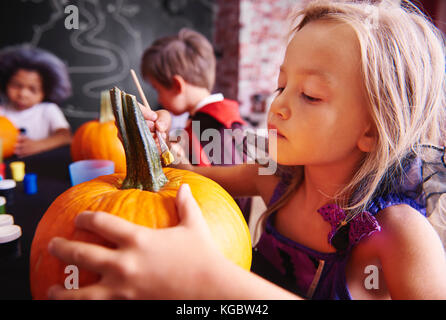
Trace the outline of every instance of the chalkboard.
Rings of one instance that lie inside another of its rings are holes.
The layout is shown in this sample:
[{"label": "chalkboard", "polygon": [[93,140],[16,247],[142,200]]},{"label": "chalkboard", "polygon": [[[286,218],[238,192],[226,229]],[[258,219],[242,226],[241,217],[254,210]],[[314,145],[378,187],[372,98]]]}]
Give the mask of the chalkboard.
[{"label": "chalkboard", "polygon": [[[67,64],[73,87],[73,95],[60,106],[74,130],[86,121],[97,118],[99,110],[100,92],[116,85],[129,93],[138,94],[128,71],[133,67],[142,81],[140,73],[140,61],[143,51],[158,37],[174,34],[184,26],[203,33],[210,41],[212,39],[216,1],[210,0],[37,0],[1,0],[0,5],[0,48],[21,43],[29,43],[50,51],[58,56]],[[67,29],[65,22],[72,11],[65,12],[66,6],[75,5],[79,14],[79,29]],[[149,84],[143,83],[143,88],[153,109],[158,109],[156,93]]]}]

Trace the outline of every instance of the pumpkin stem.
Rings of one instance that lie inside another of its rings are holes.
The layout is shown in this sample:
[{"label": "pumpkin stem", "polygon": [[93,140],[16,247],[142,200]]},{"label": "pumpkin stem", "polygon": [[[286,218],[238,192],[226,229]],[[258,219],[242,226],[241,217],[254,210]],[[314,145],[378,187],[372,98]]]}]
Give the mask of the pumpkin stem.
[{"label": "pumpkin stem", "polygon": [[126,155],[127,173],[123,183],[120,189],[138,189],[155,192],[161,189],[164,185],[168,181],[163,171],[160,156],[155,142],[142,114],[135,96],[128,94],[115,87],[109,91],[114,114],[121,137]]},{"label": "pumpkin stem", "polygon": [[108,90],[101,91],[100,109],[99,123],[103,123],[115,120],[113,112],[111,103],[110,94]]}]

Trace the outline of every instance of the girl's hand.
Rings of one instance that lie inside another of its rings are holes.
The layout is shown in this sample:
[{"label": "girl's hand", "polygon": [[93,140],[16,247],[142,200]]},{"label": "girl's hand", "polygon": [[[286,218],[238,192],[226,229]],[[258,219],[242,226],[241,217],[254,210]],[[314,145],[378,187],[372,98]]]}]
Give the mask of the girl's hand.
[{"label": "girl's hand", "polygon": [[15,154],[19,157],[26,157],[31,155],[36,154],[44,150],[45,146],[42,141],[38,140],[33,140],[25,136],[21,135],[20,135],[16,144],[15,149]]},{"label": "girl's hand", "polygon": [[77,241],[70,241],[60,238],[54,238],[49,244],[50,253],[64,261],[100,274],[101,279],[98,283],[75,290],[66,290],[60,286],[53,286],[49,291],[49,298],[54,299],[189,299],[204,297],[209,291],[203,287],[212,271],[221,268],[228,263],[215,244],[199,207],[192,195],[188,185],[182,185],[178,191],[176,202],[180,223],[175,227],[156,230],[136,225],[125,220],[109,214],[98,212],[85,212],[76,217],[76,226],[93,232],[116,244],[116,249],[111,249],[96,245]]},{"label": "girl's hand", "polygon": [[19,135],[18,141],[15,147],[15,154],[19,157],[26,157],[35,154],[53,149],[59,147],[63,145],[67,145],[71,143],[72,137],[70,129],[65,128],[61,128],[54,131],[49,137],[39,140],[33,140],[24,135]]}]

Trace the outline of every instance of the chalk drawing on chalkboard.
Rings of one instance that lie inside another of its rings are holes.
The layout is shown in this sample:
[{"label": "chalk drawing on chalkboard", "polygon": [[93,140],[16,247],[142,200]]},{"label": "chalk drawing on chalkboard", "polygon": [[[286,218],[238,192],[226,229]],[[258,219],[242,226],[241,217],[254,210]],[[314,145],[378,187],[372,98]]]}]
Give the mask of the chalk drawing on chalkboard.
[{"label": "chalk drawing on chalkboard", "polygon": [[80,110],[76,108],[73,105],[69,104],[64,108],[63,113],[68,117],[80,118],[85,119],[95,119],[99,118],[99,114],[100,115],[98,111],[90,111]]},{"label": "chalk drawing on chalkboard", "polygon": [[[42,25],[37,25],[33,26],[33,32],[34,30],[33,36],[30,42],[32,45],[37,46],[42,36],[46,31],[51,30],[54,26],[60,19],[64,18],[64,11],[63,6],[66,2],[66,0],[59,1],[53,0],[50,3],[52,7],[52,12],[50,16],[50,20]],[[44,0],[21,0],[24,2],[30,1],[33,3],[40,3]]]},{"label": "chalk drawing on chalkboard", "polygon": [[[79,52],[95,55],[102,57],[108,63],[98,66],[69,66],[69,72],[73,74],[78,73],[86,74],[88,73],[102,75],[101,79],[93,80],[83,85],[83,92],[86,96],[94,98],[107,86],[112,86],[127,77],[131,66],[130,59],[126,49],[122,48],[115,42],[103,39],[97,35],[107,27],[106,14],[98,8],[99,4],[95,4],[95,12],[90,12],[84,5],[83,0],[79,6],[80,17],[84,17],[85,21],[80,24],[80,30],[72,33],[70,37],[70,41],[73,48]],[[139,32],[133,29],[127,19],[121,12],[123,1],[119,0],[114,3],[116,4],[106,6],[106,12],[114,18],[113,20],[122,25],[138,51],[142,51],[142,45],[141,36]],[[135,14],[139,12],[139,6],[132,6],[131,14]],[[124,12],[129,13],[124,6]]]},{"label": "chalk drawing on chalkboard", "polygon": [[[131,66],[131,60],[126,48],[121,47],[122,43],[111,37],[109,33],[103,32],[110,29],[114,30],[118,28],[126,34],[127,41],[124,45],[131,45],[131,52],[142,52],[142,42],[141,33],[131,26],[130,19],[140,12],[140,6],[129,1],[119,0],[110,1],[106,4],[97,0],[80,0],[69,2],[79,8],[79,30],[72,30],[69,34],[69,42],[75,54],[83,57],[81,61],[89,61],[93,59],[99,59],[100,63],[93,65],[78,65],[74,62],[67,62],[70,75],[81,75],[86,79],[92,79],[82,83],[82,94],[91,98],[98,98],[101,91],[116,84],[128,77]],[[65,0],[50,0],[51,12],[49,20],[43,24],[34,26],[31,44],[38,46],[43,36],[54,28],[60,28],[60,20],[65,20],[64,6],[70,4]],[[28,0],[39,4],[41,0]]]}]

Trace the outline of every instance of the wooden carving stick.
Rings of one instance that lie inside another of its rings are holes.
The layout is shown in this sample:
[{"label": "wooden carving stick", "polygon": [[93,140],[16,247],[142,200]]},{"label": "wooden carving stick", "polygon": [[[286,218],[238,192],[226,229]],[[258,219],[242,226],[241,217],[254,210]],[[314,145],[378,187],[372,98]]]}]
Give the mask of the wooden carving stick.
[{"label": "wooden carving stick", "polygon": [[135,72],[132,68],[130,71],[135,84],[139,93],[140,97],[141,98],[144,105],[146,107],[150,110],[151,110],[150,106],[146,98],[139,81]]}]

